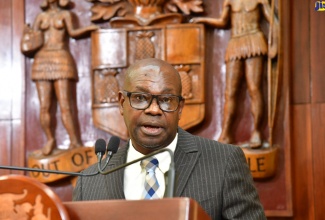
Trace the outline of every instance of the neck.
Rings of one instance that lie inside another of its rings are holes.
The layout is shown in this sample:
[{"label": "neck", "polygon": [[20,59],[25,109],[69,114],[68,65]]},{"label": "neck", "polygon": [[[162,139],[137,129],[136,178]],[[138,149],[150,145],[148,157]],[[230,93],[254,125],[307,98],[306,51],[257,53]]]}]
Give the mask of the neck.
[{"label": "neck", "polygon": [[58,8],[58,3],[56,2],[51,3],[49,4],[49,8],[53,10]]},{"label": "neck", "polygon": [[141,146],[135,145],[133,143],[133,145],[135,149],[136,150],[141,153],[141,154],[146,155],[158,150],[166,147],[167,146],[161,147],[162,146],[154,147]]}]

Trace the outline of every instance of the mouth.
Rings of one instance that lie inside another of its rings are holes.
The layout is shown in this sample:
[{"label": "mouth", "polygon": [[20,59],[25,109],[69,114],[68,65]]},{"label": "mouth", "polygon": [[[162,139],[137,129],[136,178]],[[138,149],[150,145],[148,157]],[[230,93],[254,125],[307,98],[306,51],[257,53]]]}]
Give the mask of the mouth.
[{"label": "mouth", "polygon": [[154,136],[159,135],[163,130],[164,129],[160,126],[156,125],[150,125],[146,124],[148,125],[142,125],[141,128],[142,132],[147,135]]}]

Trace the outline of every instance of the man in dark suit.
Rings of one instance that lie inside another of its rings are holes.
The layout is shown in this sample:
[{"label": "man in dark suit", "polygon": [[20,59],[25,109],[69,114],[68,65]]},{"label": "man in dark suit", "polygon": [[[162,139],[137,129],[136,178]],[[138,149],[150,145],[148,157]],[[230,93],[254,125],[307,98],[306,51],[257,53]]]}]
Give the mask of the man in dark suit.
[{"label": "man in dark suit", "polygon": [[[123,91],[119,91],[119,99],[120,111],[123,116],[130,136],[130,140],[126,147],[121,147],[111,160],[106,170],[108,170],[160,149],[167,148],[174,152],[176,176],[174,197],[190,197],[197,201],[213,219],[266,219],[243,152],[239,147],[225,144],[197,136],[192,135],[177,126],[184,106],[184,100],[181,96],[182,92],[180,76],[173,66],[159,59],[146,59],[141,60],[130,66],[126,73]],[[141,167],[139,163],[107,175],[99,175],[91,177],[79,177],[73,195],[73,200],[141,199],[143,199],[143,195],[146,172]],[[170,161],[166,151],[156,156],[159,163],[156,173],[159,186],[155,194],[161,198],[165,190],[163,176]],[[92,173],[97,171],[97,164],[88,168],[84,173]]]}]

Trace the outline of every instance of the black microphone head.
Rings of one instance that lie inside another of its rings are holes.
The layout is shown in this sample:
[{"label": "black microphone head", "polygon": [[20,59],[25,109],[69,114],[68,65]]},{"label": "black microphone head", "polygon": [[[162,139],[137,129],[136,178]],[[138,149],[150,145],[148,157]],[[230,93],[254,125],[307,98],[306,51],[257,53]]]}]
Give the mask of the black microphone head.
[{"label": "black microphone head", "polygon": [[118,149],[120,142],[120,141],[119,137],[115,136],[112,136],[109,141],[107,148],[108,153],[109,152],[116,153]]},{"label": "black microphone head", "polygon": [[95,146],[95,152],[96,154],[101,153],[103,155],[105,154],[106,150],[106,141],[103,139],[98,139],[97,141],[96,139]]}]

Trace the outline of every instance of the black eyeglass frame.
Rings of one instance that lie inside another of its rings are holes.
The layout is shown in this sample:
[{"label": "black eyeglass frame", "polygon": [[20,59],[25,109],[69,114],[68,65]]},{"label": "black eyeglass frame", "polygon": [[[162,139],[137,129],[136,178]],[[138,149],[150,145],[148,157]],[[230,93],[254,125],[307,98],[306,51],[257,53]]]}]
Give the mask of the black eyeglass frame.
[{"label": "black eyeglass frame", "polygon": [[[124,90],[123,89],[123,93],[127,93],[126,94],[129,99],[130,106],[135,109],[140,110],[144,110],[150,107],[152,103],[153,99],[156,99],[158,105],[161,110],[165,112],[175,112],[179,107],[180,102],[184,100],[186,100],[180,95],[166,94],[154,95],[150,93],[142,92],[131,92]],[[151,98],[150,102],[149,102],[147,107],[143,108],[136,108],[133,106],[132,106],[130,97],[131,97],[132,94],[147,94],[151,96]],[[165,110],[161,108],[160,103],[158,98],[162,96],[178,97],[178,104],[176,109],[174,110]]]}]

